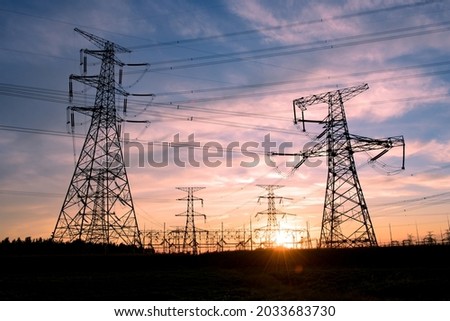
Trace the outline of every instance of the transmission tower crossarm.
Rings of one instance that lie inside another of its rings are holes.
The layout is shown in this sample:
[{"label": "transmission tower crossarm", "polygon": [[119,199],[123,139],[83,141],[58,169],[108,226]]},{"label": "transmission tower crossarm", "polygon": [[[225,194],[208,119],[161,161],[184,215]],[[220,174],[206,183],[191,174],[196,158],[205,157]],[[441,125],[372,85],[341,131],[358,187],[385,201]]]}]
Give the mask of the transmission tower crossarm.
[{"label": "transmission tower crossarm", "polygon": [[99,76],[97,75],[93,75],[89,76],[85,75],[81,76],[72,74],[69,77],[69,81],[74,80],[78,81],[84,84],[94,87],[98,84],[99,80]]},{"label": "transmission tower crossarm", "polygon": [[149,66],[152,64],[148,63],[126,63],[125,66],[134,67],[145,66]]},{"label": "transmission tower crossarm", "polygon": [[186,192],[188,192],[190,190],[193,192],[200,191],[198,190],[205,189],[205,187],[177,187],[175,188]]},{"label": "transmission tower crossarm", "polygon": [[110,43],[113,47],[115,52],[122,53],[129,53],[132,51],[131,50],[111,42],[105,39],[85,31],[78,29],[80,28],[75,28],[74,31],[80,34],[98,47],[102,49],[104,49]]},{"label": "transmission tower crossarm", "polygon": [[266,189],[272,189],[270,190],[278,189],[284,187],[284,185],[280,185],[270,184],[272,185],[257,184],[256,186]]},{"label": "transmission tower crossarm", "polygon": [[196,211],[194,211],[193,214],[193,216],[200,216],[204,218],[204,222],[206,223],[206,215],[198,212]]},{"label": "transmission tower crossarm", "polygon": [[151,124],[151,121],[147,120],[131,120],[125,119],[122,121],[130,123],[142,123]]},{"label": "transmission tower crossarm", "polygon": [[304,97],[298,98],[293,101],[294,105],[302,110],[306,110],[308,106],[320,103],[325,103],[327,104],[336,99],[338,99],[342,102],[349,100],[354,97],[363,92],[369,88],[367,83],[364,84],[345,88],[335,91],[331,91]]},{"label": "transmission tower crossarm", "polygon": [[402,169],[406,168],[405,167],[405,144],[403,135],[376,139],[371,138],[358,135],[350,134],[350,139],[352,144],[352,148],[353,152],[359,152],[371,150],[382,150],[381,152],[374,156],[369,160],[371,162],[375,161],[379,158],[385,154],[391,149],[395,147],[402,147],[403,151]]},{"label": "transmission tower crossarm", "polygon": [[362,136],[353,134],[349,134],[352,144],[353,150],[354,152],[365,151],[370,147],[370,150],[381,149],[388,149],[396,147],[402,147],[405,145],[403,136],[395,136],[383,138],[376,139]]},{"label": "transmission tower crossarm", "polygon": [[275,208],[270,208],[272,209],[263,210],[265,211],[260,211],[255,214],[255,218],[256,217],[259,215],[281,215],[283,219],[286,215],[292,216],[296,216],[296,214],[288,213],[281,211]]},{"label": "transmission tower crossarm", "polygon": [[[81,76],[72,74],[71,76],[70,74],[69,80],[75,80],[89,86],[96,88],[98,88],[99,84],[101,84],[102,80],[100,80],[99,76],[96,75],[90,76],[85,75]],[[114,88],[115,93],[125,96],[129,96],[130,94],[119,86],[115,85]]]},{"label": "transmission tower crossarm", "polygon": [[196,200],[200,200],[202,203],[202,207],[203,205],[203,199],[192,195],[187,195],[189,196],[184,196],[186,197],[175,199],[179,201],[184,200],[192,200],[192,201]]},{"label": "transmission tower crossarm", "polygon": [[90,107],[85,107],[73,106],[69,106],[68,109],[72,111],[75,111],[88,116],[92,116],[92,114],[96,108],[94,106]]},{"label": "transmission tower crossarm", "polygon": [[131,93],[128,95],[132,96],[139,97],[155,97],[156,95],[152,93]]},{"label": "transmission tower crossarm", "polygon": [[[200,216],[204,217],[205,221],[206,219],[206,215],[201,213],[196,212],[198,211],[194,211],[190,214],[193,216]],[[178,214],[175,214],[175,216],[186,216],[186,211]],[[176,199],[179,200],[186,200],[184,199]]]},{"label": "transmission tower crossarm", "polygon": [[[312,123],[325,124],[328,122],[328,118],[321,120],[317,120],[305,119],[304,113],[307,109],[307,107],[315,104],[324,103],[330,105],[337,103],[341,104],[346,101],[354,97],[363,92],[369,88],[367,83],[364,84],[345,88],[335,91],[331,91],[313,95],[303,97],[293,100],[293,104],[294,124],[298,124],[299,120],[302,124],[302,131],[306,133],[305,123]],[[299,108],[301,112],[301,118],[297,118],[297,113],[296,108]]]},{"label": "transmission tower crossarm", "polygon": [[258,199],[258,203],[260,203],[260,200],[263,199],[279,199],[281,204],[283,199],[287,199],[292,200],[292,198],[290,198],[278,196],[272,195],[274,196],[259,196]]}]

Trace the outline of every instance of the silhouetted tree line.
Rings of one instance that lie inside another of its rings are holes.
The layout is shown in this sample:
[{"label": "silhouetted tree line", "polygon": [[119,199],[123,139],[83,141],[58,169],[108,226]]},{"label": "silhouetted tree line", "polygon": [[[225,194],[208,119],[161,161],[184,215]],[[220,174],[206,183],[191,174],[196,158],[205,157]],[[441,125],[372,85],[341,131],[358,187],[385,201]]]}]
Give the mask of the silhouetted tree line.
[{"label": "silhouetted tree line", "polygon": [[27,237],[24,239],[19,238],[11,240],[8,237],[0,242],[0,256],[11,255],[94,255],[121,254],[139,254],[143,253],[143,249],[133,245],[117,244],[98,244],[90,243],[79,240],[72,242],[54,242],[51,238],[45,239],[41,238],[33,239],[31,237]]}]

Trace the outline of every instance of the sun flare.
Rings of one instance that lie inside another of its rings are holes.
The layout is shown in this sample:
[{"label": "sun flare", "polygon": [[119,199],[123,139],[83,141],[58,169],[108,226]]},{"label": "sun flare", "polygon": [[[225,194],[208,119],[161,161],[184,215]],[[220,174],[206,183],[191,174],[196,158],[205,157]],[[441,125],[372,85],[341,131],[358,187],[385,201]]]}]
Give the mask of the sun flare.
[{"label": "sun flare", "polygon": [[275,238],[275,242],[276,246],[281,247],[289,248],[293,248],[294,247],[294,243],[292,239],[292,236],[288,233],[285,231],[281,230],[277,232]]}]

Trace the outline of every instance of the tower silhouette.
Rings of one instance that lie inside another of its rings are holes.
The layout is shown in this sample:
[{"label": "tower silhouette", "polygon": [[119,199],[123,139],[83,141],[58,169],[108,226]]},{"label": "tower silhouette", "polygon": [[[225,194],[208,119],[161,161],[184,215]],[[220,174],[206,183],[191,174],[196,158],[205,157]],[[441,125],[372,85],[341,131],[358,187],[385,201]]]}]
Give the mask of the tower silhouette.
[{"label": "tower silhouette", "polygon": [[73,126],[73,110],[91,117],[91,122],[70,183],[55,227],[52,236],[52,240],[71,242],[77,240],[88,242],[104,244],[119,243],[141,246],[141,238],[123,157],[120,138],[120,124],[122,120],[118,115],[116,109],[116,93],[128,95],[115,81],[115,65],[125,65],[116,57],[116,53],[126,53],[131,51],[105,39],[75,28],[74,30],[97,46],[99,50],[84,50],[85,54],[95,57],[101,61],[100,71],[98,75],[70,75],[69,94],[71,104],[73,95],[72,80],[77,81],[89,86],[96,88],[96,92],[94,105],[86,107],[71,106],[67,107],[72,113],[71,121]]},{"label": "tower silhouette", "polygon": [[274,190],[283,187],[282,185],[264,185],[260,184],[256,186],[266,189],[267,195],[258,197],[258,203],[263,198],[267,198],[268,206],[267,210],[258,212],[255,216],[262,215],[267,215],[267,223],[264,227],[256,229],[256,231],[261,231],[263,234],[263,247],[271,248],[278,244],[276,244],[277,234],[281,233],[280,232],[280,227],[279,223],[277,219],[277,215],[284,217],[287,215],[295,215],[293,214],[289,214],[276,209],[275,200],[279,199],[280,204],[283,199],[288,199],[288,198],[277,196],[275,195]]},{"label": "tower silhouette", "polygon": [[[294,167],[292,172],[301,166],[309,157],[327,157],[328,172],[319,247],[348,247],[377,246],[377,241],[365,199],[357,173],[353,154],[357,152],[377,150],[382,150],[376,156],[372,157],[369,162],[374,162],[394,147],[403,147],[403,158],[402,169],[404,169],[405,146],[403,136],[397,136],[379,139],[375,139],[352,134],[349,133],[344,106],[344,102],[352,98],[368,89],[368,85],[365,84],[333,91],[299,98],[293,101],[294,123],[302,122],[303,131],[305,131],[305,122],[322,124],[324,129],[316,138],[317,142],[313,146],[300,153],[270,153],[274,155],[288,155],[300,157],[299,161]],[[324,103],[328,105],[328,114],[323,120],[312,120],[303,118],[308,106]],[[301,118],[297,119],[297,107],[301,112]]]},{"label": "tower silhouette", "polygon": [[194,192],[198,191],[206,187],[177,187],[177,189],[184,191],[188,193],[188,195],[182,198],[176,200],[187,200],[187,210],[180,214],[175,215],[178,216],[186,216],[186,221],[183,236],[182,252],[187,253],[198,254],[198,250],[197,233],[195,223],[195,216],[202,216],[206,221],[206,215],[199,213],[194,210],[194,201],[200,200],[203,207],[203,199],[194,196]]}]

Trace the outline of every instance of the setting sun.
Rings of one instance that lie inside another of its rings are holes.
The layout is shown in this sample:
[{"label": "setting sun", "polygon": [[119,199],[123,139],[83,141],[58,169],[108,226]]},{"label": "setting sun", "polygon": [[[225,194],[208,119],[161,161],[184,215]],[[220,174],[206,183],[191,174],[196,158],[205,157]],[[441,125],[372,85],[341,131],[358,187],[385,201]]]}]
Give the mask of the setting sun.
[{"label": "setting sun", "polygon": [[288,248],[293,248],[295,243],[294,237],[292,234],[285,230],[281,230],[281,228],[276,234],[275,238],[275,242],[276,246]]}]

